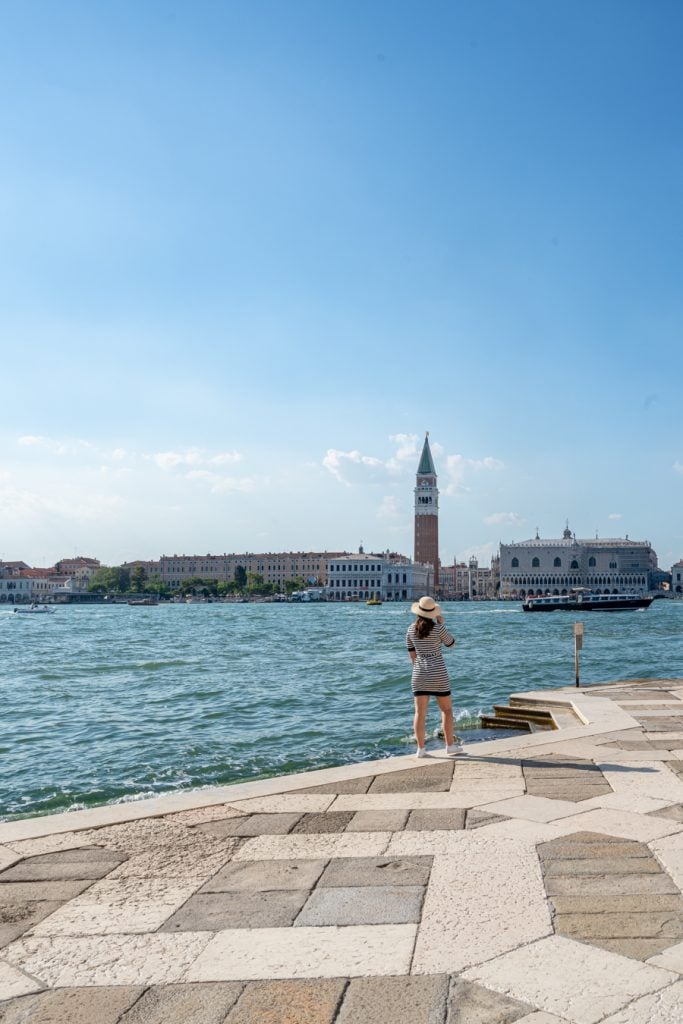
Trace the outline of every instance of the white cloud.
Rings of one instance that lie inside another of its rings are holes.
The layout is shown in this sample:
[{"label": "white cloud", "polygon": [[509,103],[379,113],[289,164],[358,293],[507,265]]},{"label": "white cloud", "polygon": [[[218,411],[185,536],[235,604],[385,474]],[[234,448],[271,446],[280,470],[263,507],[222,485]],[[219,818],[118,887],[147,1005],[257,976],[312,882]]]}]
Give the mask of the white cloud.
[{"label": "white cloud", "polygon": [[202,481],[208,485],[211,493],[225,493],[233,491],[246,492],[250,492],[254,490],[256,486],[255,480],[250,477],[242,477],[238,478],[225,476],[203,469],[198,470],[190,470],[185,475],[185,479]]},{"label": "white cloud", "polygon": [[496,512],[484,518],[483,522],[488,525],[521,525],[527,521],[518,514],[514,512]]},{"label": "white cloud", "polygon": [[123,448],[117,448],[112,451],[111,458],[115,461],[121,461],[125,458],[127,453]]},{"label": "white cloud", "polygon": [[386,495],[383,499],[381,504],[377,512],[377,517],[381,519],[395,519],[400,515],[401,507],[401,503],[397,497],[392,495]]},{"label": "white cloud", "polygon": [[93,450],[94,446],[90,442],[80,439],[75,439],[61,440],[39,435],[24,435],[17,439],[19,445],[26,447],[39,448],[59,456],[72,455],[85,450]]},{"label": "white cloud", "polygon": [[618,520],[622,519],[622,514],[620,513],[610,513],[608,517],[609,520]]},{"label": "white cloud", "polygon": [[683,474],[683,464],[677,459],[672,466],[673,470],[677,473]]},{"label": "white cloud", "polygon": [[199,466],[232,464],[241,460],[241,454],[235,451],[231,452],[221,452],[214,455],[207,454],[204,450],[197,448],[190,448],[183,451],[170,451],[155,453],[151,457],[158,467],[165,471],[181,466]]},{"label": "white cloud", "polygon": [[335,449],[328,449],[323,461],[323,465],[340,482],[350,486],[350,482],[346,477],[350,468],[357,467],[377,469],[384,466],[383,461],[372,456],[366,456],[355,450],[345,452]]},{"label": "white cloud", "polygon": [[463,480],[472,473],[478,473],[486,471],[498,471],[505,467],[503,462],[491,456],[480,459],[467,458],[461,454],[447,456],[446,463],[446,473],[448,482],[444,490],[445,494],[452,495],[459,491],[469,490]]},{"label": "white cloud", "polygon": [[397,470],[403,468],[404,463],[414,463],[416,467],[420,453],[418,446],[418,435],[414,434],[409,434],[399,433],[394,435],[390,435],[389,440],[393,442],[397,447],[393,456],[388,460],[387,465],[390,470]]}]

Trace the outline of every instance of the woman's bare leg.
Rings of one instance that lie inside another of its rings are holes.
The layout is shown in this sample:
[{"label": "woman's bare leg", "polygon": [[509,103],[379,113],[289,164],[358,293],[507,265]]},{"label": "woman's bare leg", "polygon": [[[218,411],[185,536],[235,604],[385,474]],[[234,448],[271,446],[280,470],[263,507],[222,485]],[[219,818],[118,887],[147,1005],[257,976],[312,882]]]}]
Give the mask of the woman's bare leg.
[{"label": "woman's bare leg", "polygon": [[442,726],[447,746],[454,744],[454,720],[451,696],[440,696],[436,698],[441,713],[442,721]]},{"label": "woman's bare leg", "polygon": [[415,708],[414,721],[414,733],[418,748],[423,748],[425,744],[425,733],[427,712],[429,700],[429,696],[424,695],[414,697]]}]

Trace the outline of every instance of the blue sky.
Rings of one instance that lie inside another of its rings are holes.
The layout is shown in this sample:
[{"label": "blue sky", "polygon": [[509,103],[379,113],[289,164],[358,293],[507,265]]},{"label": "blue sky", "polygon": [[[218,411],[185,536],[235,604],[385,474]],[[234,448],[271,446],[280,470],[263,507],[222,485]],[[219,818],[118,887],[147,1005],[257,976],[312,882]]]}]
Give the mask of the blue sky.
[{"label": "blue sky", "polygon": [[0,332],[3,417],[0,421],[0,557],[44,564],[79,551],[111,562],[163,553],[298,549],[412,549],[412,490],[421,437],[431,430],[441,490],[441,557],[489,556],[499,541],[559,533],[567,517],[576,534],[649,538],[665,566],[683,556],[683,444],[680,409],[683,241],[682,10],[677,3],[406,2],[54,3],[2,3],[0,143]]}]

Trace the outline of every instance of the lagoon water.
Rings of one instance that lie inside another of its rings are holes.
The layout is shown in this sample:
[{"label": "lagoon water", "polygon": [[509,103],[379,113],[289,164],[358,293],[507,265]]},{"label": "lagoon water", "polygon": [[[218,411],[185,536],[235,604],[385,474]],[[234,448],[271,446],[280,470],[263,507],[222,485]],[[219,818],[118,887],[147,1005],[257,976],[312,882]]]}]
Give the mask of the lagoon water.
[{"label": "lagoon water", "polygon": [[[150,607],[108,606],[60,606],[54,615],[26,616],[0,610],[1,717],[0,748],[0,819],[70,809],[203,786],[246,780],[404,753],[412,750],[410,668],[403,637],[411,619],[408,605],[191,604]],[[469,740],[484,737],[476,728],[477,715],[516,691],[573,684],[572,614],[526,614],[514,603],[445,604],[446,623],[457,638],[457,648],[446,652],[460,732]],[[683,677],[683,601],[660,600],[645,612],[584,613],[586,633],[581,662],[582,683],[646,677]],[[432,707],[428,727],[435,730],[439,714]]]}]

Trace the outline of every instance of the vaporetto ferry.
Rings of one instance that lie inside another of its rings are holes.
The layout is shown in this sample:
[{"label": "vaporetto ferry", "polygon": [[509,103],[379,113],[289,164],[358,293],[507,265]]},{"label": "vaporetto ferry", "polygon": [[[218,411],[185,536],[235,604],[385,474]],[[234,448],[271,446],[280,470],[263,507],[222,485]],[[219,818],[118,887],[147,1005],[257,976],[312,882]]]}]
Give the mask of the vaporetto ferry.
[{"label": "vaporetto ferry", "polygon": [[539,596],[528,596],[523,603],[524,612],[557,611],[620,611],[644,609],[648,608],[654,599],[652,596],[630,593],[608,594],[599,594],[588,591],[574,590],[569,595]]}]

